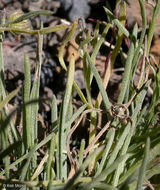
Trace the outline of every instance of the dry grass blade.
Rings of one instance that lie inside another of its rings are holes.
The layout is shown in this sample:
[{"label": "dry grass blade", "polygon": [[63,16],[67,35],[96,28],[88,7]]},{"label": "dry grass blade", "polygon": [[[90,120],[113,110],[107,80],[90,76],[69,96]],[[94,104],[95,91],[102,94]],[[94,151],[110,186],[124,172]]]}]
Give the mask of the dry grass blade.
[{"label": "dry grass blade", "polygon": [[99,139],[106,131],[110,126],[110,125],[113,121],[113,118],[112,121],[107,122],[107,123],[103,128],[97,135],[94,139],[88,146],[85,150],[83,156],[85,158],[94,145]]},{"label": "dry grass blade", "polygon": [[41,171],[44,164],[47,160],[49,155],[47,154],[46,154],[41,161],[36,170],[31,178],[31,182],[32,181],[36,178],[38,177],[38,175],[43,171]]},{"label": "dry grass blade", "polygon": [[99,112],[103,111],[99,109],[95,109],[93,108],[94,109],[89,109],[84,111],[81,115],[77,122],[75,124],[71,129],[67,137],[67,152],[69,160],[72,166],[73,163],[74,165],[74,161],[71,154],[70,147],[70,140],[72,135],[79,125],[81,121],[86,114],[94,111],[97,112]]}]

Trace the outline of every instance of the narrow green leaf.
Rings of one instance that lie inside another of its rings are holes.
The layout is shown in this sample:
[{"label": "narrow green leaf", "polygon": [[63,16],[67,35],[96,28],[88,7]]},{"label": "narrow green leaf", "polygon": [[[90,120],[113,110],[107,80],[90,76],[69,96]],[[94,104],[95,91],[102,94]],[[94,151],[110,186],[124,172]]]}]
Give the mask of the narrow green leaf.
[{"label": "narrow green leaf", "polygon": [[116,25],[123,33],[126,37],[129,37],[130,35],[128,31],[120,22],[113,14],[108,8],[104,7],[104,9],[107,15],[109,15],[109,16]]},{"label": "narrow green leaf", "polygon": [[0,28],[0,32],[5,32],[6,31],[14,33],[24,33],[36,35],[38,34],[39,30],[30,30],[17,28],[7,27],[3,28]]},{"label": "narrow green leaf", "polygon": [[107,34],[111,26],[111,24],[107,24],[107,25],[104,30],[99,40],[96,44],[93,50],[91,57],[92,61],[94,62],[99,51],[101,46],[104,41]]},{"label": "narrow green leaf", "polygon": [[149,164],[147,166],[148,169],[152,167],[154,165],[152,165],[155,158],[159,155],[160,149],[160,144],[158,140],[158,144],[152,148],[150,149],[149,160]]},{"label": "narrow green leaf", "polygon": [[111,185],[109,185],[104,183],[100,183],[94,186],[95,190],[118,190],[118,189]]},{"label": "narrow green leaf", "polygon": [[133,164],[132,165],[127,171],[124,175],[122,175],[118,182],[118,186],[119,185],[123,183],[137,170],[140,166],[142,162],[142,160],[139,161]]},{"label": "narrow green leaf", "polygon": [[[31,145],[32,147],[35,143],[36,138],[37,140],[37,130],[38,114],[38,102],[35,103],[30,105],[31,106],[30,109],[30,117],[31,133]],[[39,81],[34,81],[34,83],[32,89],[30,98],[31,100],[38,99],[39,95]]]},{"label": "narrow green leaf", "polygon": [[24,102],[30,101],[29,100],[30,94],[31,80],[30,67],[30,63],[29,58],[25,53],[24,56],[24,63],[25,73],[24,88]]},{"label": "narrow green leaf", "polygon": [[139,93],[139,97],[136,103],[136,107],[132,116],[132,118],[136,124],[137,116],[141,108],[145,97],[148,89],[151,83],[151,80],[150,80],[148,81],[147,82],[144,87],[144,88],[140,94]]},{"label": "narrow green leaf", "polygon": [[27,154],[27,160],[25,164],[22,169],[20,176],[20,180],[23,181],[25,180],[28,170],[29,171],[28,167],[29,168],[30,163],[33,156],[36,152],[36,146],[34,146],[32,150]]},{"label": "narrow green leaf", "polygon": [[57,111],[57,104],[56,97],[57,96],[53,95],[52,100],[51,114],[51,120],[52,126],[53,124],[57,119],[57,116],[58,112],[57,114],[58,109]]},{"label": "narrow green leaf", "polygon": [[150,169],[146,171],[146,178],[149,179],[155,175],[159,175],[160,173],[160,163],[157,164]]},{"label": "narrow green leaf", "polygon": [[104,88],[102,80],[98,72],[91,59],[88,53],[86,51],[86,55],[87,59],[92,71],[97,83],[99,88],[102,95],[103,101],[107,112],[111,111],[110,110],[111,103],[110,103],[106,90]]},{"label": "narrow green leaf", "polygon": [[[3,50],[3,43],[2,45],[3,39],[3,32],[1,32],[0,35],[0,94],[4,99],[6,95],[5,89],[4,74],[4,65]],[[4,14],[1,20],[1,24],[4,24],[5,21]]]},{"label": "narrow green leaf", "polygon": [[110,165],[114,163],[116,158],[117,158],[117,156],[123,145],[127,136],[129,133],[131,129],[131,127],[130,123],[128,123],[123,132],[118,140],[116,145],[112,153],[111,154],[106,166],[106,168],[110,167]]},{"label": "narrow green leaf", "polygon": [[[31,116],[30,113],[30,108],[31,107],[28,106],[24,107],[23,112],[23,141],[26,149],[29,149],[27,148],[31,147],[31,138],[32,134],[31,133],[30,116]],[[24,62],[25,76],[23,92],[23,102],[24,104],[30,100],[30,94],[31,82],[30,65],[29,58],[25,53],[24,58]]]},{"label": "narrow green leaf", "polygon": [[39,33],[44,35],[45,34],[46,34],[59,31],[67,29],[69,26],[67,25],[55,25],[57,26],[52,26],[40,29],[39,32]]},{"label": "narrow green leaf", "polygon": [[111,128],[108,133],[107,135],[108,139],[108,141],[102,157],[102,159],[99,166],[97,171],[95,175],[96,178],[102,171],[106,163],[107,159],[107,157],[108,155],[114,140],[115,133],[115,129],[113,128]]},{"label": "narrow green leaf", "polygon": [[[104,30],[99,40],[99,42],[98,40],[93,50],[91,57],[91,59],[95,66],[95,63],[96,57],[100,49],[100,48],[102,45],[109,30],[111,26],[111,24],[107,24],[107,25]],[[91,71],[89,66],[86,76],[88,84],[89,85],[91,85],[92,80],[93,76],[93,73],[92,75]]]},{"label": "narrow green leaf", "polygon": [[[67,111],[66,117],[66,121],[69,121],[72,117],[73,113],[73,109],[72,98],[72,92],[71,94],[68,106]],[[67,125],[66,131],[67,135],[69,133],[71,125],[69,125],[68,127]]]},{"label": "narrow green leaf", "polygon": [[135,41],[137,34],[137,29],[138,31],[137,23],[134,27],[132,35],[134,37],[132,41],[131,42],[130,47],[128,52],[128,56],[125,64],[125,69],[123,78],[122,85],[119,97],[118,98],[118,103],[121,104],[123,103],[127,89],[127,88],[129,84],[130,72],[131,72],[132,62],[134,54],[135,46],[134,47],[135,43]]},{"label": "narrow green leaf", "polygon": [[7,95],[5,99],[0,102],[0,112],[8,102],[18,93],[19,89],[17,89],[13,91],[8,95]]},{"label": "narrow green leaf", "polygon": [[79,160],[78,160],[80,167],[82,165],[83,161],[83,155],[85,147],[85,140],[83,139],[82,138],[81,142],[79,154]]},{"label": "narrow green leaf", "polygon": [[46,178],[47,180],[51,180],[51,170],[53,166],[52,163],[54,158],[54,154],[56,145],[56,136],[53,134],[50,144],[50,147],[48,155],[49,154],[47,165],[46,168],[47,166],[46,171]]},{"label": "narrow green leaf", "polygon": [[[116,170],[112,181],[112,185],[115,187],[117,187],[119,179],[120,176],[124,169],[125,164],[127,159],[127,156],[126,159],[123,160],[118,166]],[[125,154],[126,152],[126,148],[127,150],[130,140],[130,135],[131,137],[130,133],[131,134],[130,132],[126,139],[123,146],[121,151],[120,154],[121,155]]]},{"label": "narrow green leaf", "polygon": [[66,179],[67,177],[67,157],[63,152],[63,151],[67,151],[66,143],[67,137],[66,130],[67,130],[65,125],[66,121],[67,110],[68,108],[69,102],[71,97],[72,87],[74,79],[75,62],[73,54],[72,56],[69,64],[68,77],[65,92],[62,104],[61,106],[60,117],[59,131],[58,136],[58,150],[57,154],[58,160],[57,166],[58,174],[58,178],[61,179]]},{"label": "narrow green leaf", "polygon": [[151,43],[152,41],[155,28],[157,17],[160,11],[160,0],[157,0],[156,6],[154,8],[153,13],[149,27],[148,35],[146,36],[148,36],[147,47],[147,55],[146,56],[148,57],[150,49]]},{"label": "narrow green leaf", "polygon": [[90,182],[85,185],[84,186],[81,190],[90,189],[94,187],[100,182],[106,181],[105,180],[108,176],[108,175],[114,171],[120,162],[121,162],[128,157],[128,155],[124,155],[122,156],[121,156],[115,160],[115,162],[113,163],[108,167],[101,172],[102,173],[97,176],[98,177],[93,178],[91,182]]},{"label": "narrow green leaf", "polygon": [[73,24],[71,29],[67,36],[65,37],[64,41],[63,41],[61,46],[59,52],[58,58],[61,65],[63,69],[67,71],[67,68],[63,58],[64,51],[66,44],[70,41],[74,34],[76,30],[77,26],[77,24],[76,20]]},{"label": "narrow green leaf", "polygon": [[140,50],[142,46],[146,32],[147,24],[147,20],[145,8],[144,2],[143,0],[139,0],[140,8],[141,8],[142,24],[142,29],[140,37],[137,48],[136,49],[134,55],[132,66],[132,68],[139,62],[137,61],[140,53]]},{"label": "narrow green leaf", "polygon": [[11,22],[10,22],[5,25],[4,26],[17,23],[22,22],[24,20],[26,20],[36,16],[43,15],[50,15],[54,13],[52,11],[42,10],[40,11],[33,11],[25,14],[19,17]]},{"label": "narrow green leaf", "polygon": [[[42,61],[42,53],[43,39],[43,35],[38,34],[38,45],[37,50],[36,65],[36,69],[34,79],[33,86],[31,91],[30,100],[38,99],[39,97],[40,78],[41,69]],[[33,146],[35,143],[36,138],[37,139],[37,130],[38,114],[38,105],[37,103],[35,104],[31,104],[31,107],[30,124],[32,128],[31,129],[31,145]]]},{"label": "narrow green leaf", "polygon": [[141,167],[140,167],[138,179],[137,184],[136,190],[141,190],[142,188],[143,183],[145,178],[146,170],[147,163],[149,155],[150,145],[150,138],[147,138],[145,149],[144,154],[144,156]]},{"label": "narrow green leaf", "polygon": [[26,34],[24,33],[28,34],[37,35],[38,33],[41,34],[46,34],[59,31],[64,30],[69,27],[66,25],[58,25],[56,26],[52,26],[48,27],[38,30],[31,30],[27,29],[15,28],[10,27],[4,28],[0,28],[0,32],[4,32],[6,31],[14,33],[19,33],[22,34],[22,33]]}]

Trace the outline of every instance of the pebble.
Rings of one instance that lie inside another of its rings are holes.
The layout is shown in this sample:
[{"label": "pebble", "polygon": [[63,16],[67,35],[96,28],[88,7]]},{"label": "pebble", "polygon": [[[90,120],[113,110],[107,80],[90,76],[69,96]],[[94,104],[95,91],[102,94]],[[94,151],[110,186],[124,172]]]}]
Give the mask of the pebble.
[{"label": "pebble", "polygon": [[72,22],[76,19],[81,17],[86,18],[89,16],[90,12],[90,6],[88,4],[89,0],[59,0],[61,3],[62,7],[64,10],[69,20]]}]

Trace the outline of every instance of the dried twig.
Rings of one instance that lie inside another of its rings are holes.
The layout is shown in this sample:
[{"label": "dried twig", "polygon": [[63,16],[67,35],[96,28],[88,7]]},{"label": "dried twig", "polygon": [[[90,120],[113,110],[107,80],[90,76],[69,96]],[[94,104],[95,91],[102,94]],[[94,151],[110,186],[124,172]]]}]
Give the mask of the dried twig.
[{"label": "dried twig", "polygon": [[72,166],[73,163],[74,165],[74,161],[71,154],[70,147],[70,140],[72,135],[79,125],[84,116],[88,113],[89,113],[93,111],[97,112],[101,112],[103,110],[99,109],[95,109],[93,108],[91,109],[85,110],[81,115],[79,119],[72,128],[71,128],[67,138],[67,152],[69,160]]},{"label": "dried twig", "polygon": [[84,152],[83,157],[84,159],[90,150],[98,140],[104,133],[109,127],[113,120],[113,118],[111,121],[107,122],[107,123],[98,134],[94,139],[88,146]]}]

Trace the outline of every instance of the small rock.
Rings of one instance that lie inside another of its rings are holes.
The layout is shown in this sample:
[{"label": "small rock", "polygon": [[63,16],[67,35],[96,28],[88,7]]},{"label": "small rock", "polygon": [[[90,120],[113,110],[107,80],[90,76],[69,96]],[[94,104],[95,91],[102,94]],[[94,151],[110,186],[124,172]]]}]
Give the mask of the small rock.
[{"label": "small rock", "polygon": [[4,65],[6,77],[4,77],[8,80],[11,80],[19,75],[24,73],[24,53],[28,53],[27,54],[30,58],[31,63],[32,65],[35,64],[31,60],[35,59],[36,55],[36,54],[32,48],[30,46],[26,45],[26,46],[21,47],[16,50],[17,47],[13,48],[6,46],[5,45],[3,49],[4,55]]},{"label": "small rock", "polygon": [[87,0],[59,0],[62,4],[62,6],[67,15],[69,20],[73,22],[76,19],[80,17],[87,18],[89,16],[90,12],[90,8],[88,4],[89,1]]},{"label": "small rock", "polygon": [[78,0],[74,0],[73,3],[72,7],[69,13],[69,17],[70,21],[75,21],[73,20],[77,19],[81,17],[86,18],[89,16],[90,11],[90,7],[88,6],[88,2],[85,0],[80,0],[82,1]]}]

